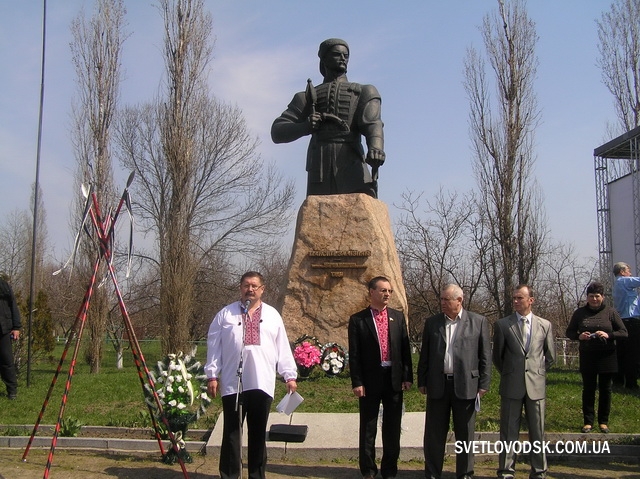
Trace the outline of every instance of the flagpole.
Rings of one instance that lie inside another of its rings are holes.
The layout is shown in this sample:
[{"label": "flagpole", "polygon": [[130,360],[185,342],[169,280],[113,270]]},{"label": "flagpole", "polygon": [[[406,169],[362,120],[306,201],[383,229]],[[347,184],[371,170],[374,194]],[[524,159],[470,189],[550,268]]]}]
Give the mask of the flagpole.
[{"label": "flagpole", "polygon": [[35,288],[35,280],[37,233],[38,210],[39,196],[39,177],[42,134],[44,94],[46,31],[46,0],[43,0],[42,44],[41,75],[38,130],[37,139],[36,168],[33,201],[33,217],[32,234],[31,257],[30,288],[28,314],[27,360],[27,387],[30,387],[31,371],[32,323],[33,319]]}]

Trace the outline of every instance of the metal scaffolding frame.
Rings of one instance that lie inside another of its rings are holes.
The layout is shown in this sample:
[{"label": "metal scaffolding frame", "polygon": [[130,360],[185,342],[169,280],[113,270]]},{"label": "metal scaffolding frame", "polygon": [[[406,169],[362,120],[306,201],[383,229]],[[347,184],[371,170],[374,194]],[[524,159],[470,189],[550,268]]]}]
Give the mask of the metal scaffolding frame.
[{"label": "metal scaffolding frame", "polygon": [[594,149],[594,158],[598,239],[599,263],[600,278],[604,282],[607,291],[611,291],[613,262],[612,251],[611,222],[608,185],[613,182],[628,175],[632,175],[633,205],[634,243],[635,259],[635,271],[640,271],[640,127],[636,127],[620,136]]}]

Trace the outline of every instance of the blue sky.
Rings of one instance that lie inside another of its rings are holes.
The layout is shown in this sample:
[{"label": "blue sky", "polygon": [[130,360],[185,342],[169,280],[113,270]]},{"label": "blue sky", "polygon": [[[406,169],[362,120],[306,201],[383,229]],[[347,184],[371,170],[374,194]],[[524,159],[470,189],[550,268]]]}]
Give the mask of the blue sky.
[{"label": "blue sky", "polygon": [[[250,129],[261,139],[259,151],[264,160],[273,162],[297,184],[296,211],[304,200],[306,184],[304,164],[307,139],[284,145],[273,145],[269,134],[271,123],[285,108],[295,92],[303,90],[307,77],[319,84],[317,49],[323,39],[340,36],[350,44],[349,80],[374,84],[381,93],[387,161],[380,171],[379,198],[388,205],[392,221],[398,217],[402,192],[424,192],[429,199],[441,188],[463,192],[474,188],[468,122],[468,102],[463,86],[463,63],[467,47],[483,48],[478,28],[485,14],[497,8],[496,0],[400,1],[378,0],[307,2],[296,0],[205,0],[213,16],[216,43],[209,77],[210,91],[220,99],[241,107]],[[574,244],[581,256],[597,256],[597,235],[593,162],[593,149],[611,139],[605,137],[606,123],[615,121],[611,95],[604,86],[597,65],[597,33],[595,21],[610,4],[603,0],[529,0],[528,10],[537,27],[539,68],[535,86],[541,111],[541,122],[536,132],[536,166],[533,172],[542,189],[552,238]],[[0,1],[0,62],[4,67],[0,79],[0,192],[0,223],[14,210],[28,208],[30,190],[35,174],[41,53],[42,1],[30,0],[18,2]],[[68,213],[74,195],[73,176],[75,165],[70,138],[71,101],[75,93],[75,77],[70,58],[70,23],[83,5],[89,15],[94,3],[88,0],[48,0],[47,5],[47,50],[45,80],[45,101],[40,176],[48,222],[49,237],[57,257],[63,257],[74,237]],[[127,0],[129,37],[124,46],[121,104],[145,102],[157,94],[162,74],[162,23],[152,0]]]}]

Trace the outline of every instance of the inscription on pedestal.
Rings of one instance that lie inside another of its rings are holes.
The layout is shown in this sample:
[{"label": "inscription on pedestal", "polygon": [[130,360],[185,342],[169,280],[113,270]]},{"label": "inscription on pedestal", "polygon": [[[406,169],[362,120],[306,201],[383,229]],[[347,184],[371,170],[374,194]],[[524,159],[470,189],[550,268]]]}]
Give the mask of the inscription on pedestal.
[{"label": "inscription on pedestal", "polygon": [[336,271],[336,269],[365,269],[368,267],[362,263],[354,261],[345,261],[345,258],[368,258],[371,254],[370,250],[361,251],[353,250],[313,250],[308,253],[308,256],[314,258],[322,258],[326,260],[320,262],[311,264],[311,268],[318,269],[331,269],[330,273],[331,277],[340,278],[344,276],[344,271]]},{"label": "inscription on pedestal", "polygon": [[323,342],[336,342],[343,345],[348,344],[348,323],[350,316],[368,306],[367,282],[371,277],[382,275],[388,278],[395,291],[389,306],[404,312],[408,311],[401,270],[387,208],[384,203],[365,194],[360,193],[339,195],[312,195],[307,197],[299,212],[295,238],[287,275],[286,287],[276,305],[284,320],[289,338],[307,335],[315,336]]},{"label": "inscription on pedestal", "polygon": [[307,254],[311,257],[367,257],[371,255],[371,251],[369,250],[362,251],[352,250],[312,250]]}]

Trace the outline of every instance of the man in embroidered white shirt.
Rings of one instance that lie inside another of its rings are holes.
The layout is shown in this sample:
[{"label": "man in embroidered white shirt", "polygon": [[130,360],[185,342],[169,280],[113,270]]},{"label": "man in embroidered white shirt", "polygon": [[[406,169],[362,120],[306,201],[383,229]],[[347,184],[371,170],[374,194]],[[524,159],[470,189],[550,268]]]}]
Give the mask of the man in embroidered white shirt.
[{"label": "man in embroidered white shirt", "polygon": [[205,372],[208,378],[208,393],[215,398],[219,393],[222,398],[224,424],[219,467],[221,479],[238,479],[241,475],[241,439],[239,410],[247,420],[248,438],[248,460],[247,467],[250,479],[265,479],[266,458],[266,428],[275,388],[276,372],[282,376],[286,382],[288,392],[296,392],[297,369],[281,316],[274,308],[261,301],[265,286],[263,277],[259,272],[249,271],[242,276],[240,282],[241,300],[228,305],[216,314],[209,328]]}]

